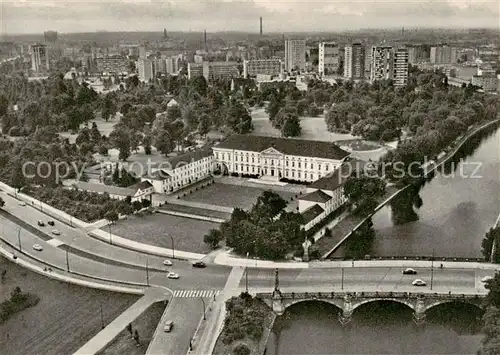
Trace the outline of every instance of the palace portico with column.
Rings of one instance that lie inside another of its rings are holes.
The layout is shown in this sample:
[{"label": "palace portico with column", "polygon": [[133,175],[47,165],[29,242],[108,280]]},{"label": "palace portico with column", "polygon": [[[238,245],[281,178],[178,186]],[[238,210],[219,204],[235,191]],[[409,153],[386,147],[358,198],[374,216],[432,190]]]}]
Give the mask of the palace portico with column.
[{"label": "palace portico with column", "polygon": [[261,136],[239,135],[234,135],[212,148],[215,160],[226,173],[251,176],[278,181],[283,178],[290,181],[313,182],[337,170],[349,154],[331,142],[315,141]]}]

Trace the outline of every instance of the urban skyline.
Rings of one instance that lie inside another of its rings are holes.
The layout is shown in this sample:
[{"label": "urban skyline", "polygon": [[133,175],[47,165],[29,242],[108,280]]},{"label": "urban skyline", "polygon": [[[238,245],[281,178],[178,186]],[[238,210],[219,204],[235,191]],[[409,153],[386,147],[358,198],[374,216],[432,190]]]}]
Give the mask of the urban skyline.
[{"label": "urban skyline", "polygon": [[218,2],[198,1],[172,1],[168,2],[140,0],[117,1],[111,0],[101,3],[94,0],[83,2],[70,0],[63,2],[34,0],[29,1],[17,0],[2,3],[0,14],[2,18],[1,34],[26,34],[42,32],[48,28],[64,33],[104,31],[153,31],[168,27],[169,31],[185,31],[192,30],[253,32],[260,33],[259,17],[262,17],[264,33],[283,32],[327,31],[366,28],[400,27],[411,28],[463,28],[467,27],[498,28],[500,13],[498,6],[495,1],[459,1],[453,0],[436,2],[403,0],[396,7],[393,2],[381,1],[374,3],[362,1],[347,2],[331,1],[319,1],[314,3],[294,1],[278,2],[255,0],[246,2],[222,1]]}]

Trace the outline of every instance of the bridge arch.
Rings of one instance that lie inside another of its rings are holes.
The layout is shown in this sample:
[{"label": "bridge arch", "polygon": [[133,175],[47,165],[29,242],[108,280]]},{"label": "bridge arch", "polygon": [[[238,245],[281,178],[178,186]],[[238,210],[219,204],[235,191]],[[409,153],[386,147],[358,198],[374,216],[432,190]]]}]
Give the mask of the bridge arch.
[{"label": "bridge arch", "polygon": [[340,311],[344,310],[343,309],[343,300],[337,299],[314,298],[313,298],[309,298],[305,299],[293,299],[284,301],[284,305],[286,310],[290,307],[299,303],[312,302],[320,302],[329,304],[335,306]]},{"label": "bridge arch", "polygon": [[435,307],[441,305],[448,303],[464,303],[475,307],[479,310],[483,311],[484,310],[482,306],[481,299],[440,299],[442,300],[437,300],[432,302],[432,303],[427,304],[426,308],[425,309],[426,312]]},{"label": "bridge arch", "polygon": [[354,311],[361,306],[370,303],[383,301],[387,301],[402,304],[408,307],[413,311],[415,311],[415,307],[412,301],[407,299],[401,298],[374,298],[372,299],[364,299],[358,302],[353,302],[353,305],[352,310]]}]

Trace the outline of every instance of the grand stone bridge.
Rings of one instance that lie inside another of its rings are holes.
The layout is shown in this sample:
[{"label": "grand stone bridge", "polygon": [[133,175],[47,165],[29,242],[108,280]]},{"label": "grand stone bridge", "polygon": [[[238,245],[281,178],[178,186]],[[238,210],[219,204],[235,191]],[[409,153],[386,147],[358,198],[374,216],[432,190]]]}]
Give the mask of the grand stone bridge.
[{"label": "grand stone bridge", "polygon": [[271,307],[276,314],[282,315],[287,307],[300,302],[309,301],[320,301],[332,304],[340,309],[339,315],[339,321],[344,325],[349,323],[355,309],[364,304],[376,301],[391,301],[400,303],[405,305],[413,310],[413,319],[416,324],[423,324],[425,321],[426,311],[438,305],[451,302],[458,302],[471,304],[481,308],[484,295],[472,294],[428,293],[392,292],[333,292],[327,293],[323,292],[311,293],[283,293],[276,288],[273,293],[256,293],[256,297],[260,298]]}]

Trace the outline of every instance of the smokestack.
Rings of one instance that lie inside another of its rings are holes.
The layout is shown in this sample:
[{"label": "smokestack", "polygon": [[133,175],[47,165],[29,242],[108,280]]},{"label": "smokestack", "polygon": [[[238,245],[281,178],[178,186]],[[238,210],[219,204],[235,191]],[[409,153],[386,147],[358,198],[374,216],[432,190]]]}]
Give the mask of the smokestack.
[{"label": "smokestack", "polygon": [[262,17],[260,17],[260,34],[262,37],[263,33],[263,28],[262,21]]},{"label": "smokestack", "polygon": [[206,30],[204,30],[204,50],[207,51],[207,37]]}]

